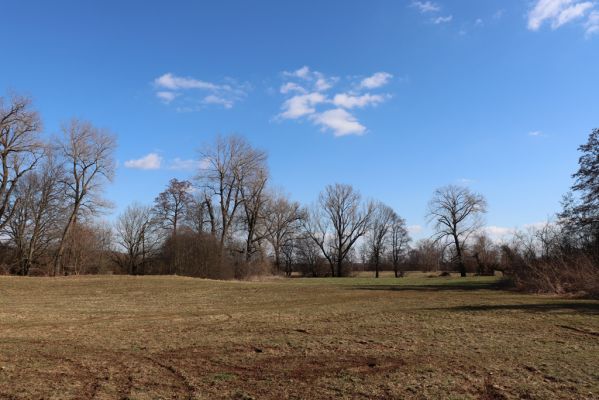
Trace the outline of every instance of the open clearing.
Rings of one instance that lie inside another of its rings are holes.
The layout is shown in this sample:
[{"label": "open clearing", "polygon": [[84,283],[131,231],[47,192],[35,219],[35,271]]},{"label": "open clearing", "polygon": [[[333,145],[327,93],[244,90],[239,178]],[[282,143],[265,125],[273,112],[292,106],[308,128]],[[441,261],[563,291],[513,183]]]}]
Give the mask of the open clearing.
[{"label": "open clearing", "polygon": [[494,278],[427,278],[420,275],[401,279],[387,278],[296,279],[265,282],[224,282],[178,277],[93,276],[50,279],[0,277],[0,399],[148,399],[169,398],[196,399],[371,398],[456,398],[504,399],[599,398],[599,302],[514,293],[493,289]]}]

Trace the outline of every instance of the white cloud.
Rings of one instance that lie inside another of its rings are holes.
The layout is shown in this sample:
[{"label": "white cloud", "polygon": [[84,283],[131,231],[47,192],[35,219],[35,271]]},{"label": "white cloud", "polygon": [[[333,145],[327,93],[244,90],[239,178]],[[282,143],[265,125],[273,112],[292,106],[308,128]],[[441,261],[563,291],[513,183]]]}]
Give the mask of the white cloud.
[{"label": "white cloud", "polygon": [[181,77],[177,77],[171,73],[167,73],[159,77],[154,80],[155,85],[159,87],[171,90],[190,89],[198,89],[213,90],[218,89],[218,85],[208,82],[198,80],[191,78]]},{"label": "white cloud", "polygon": [[517,231],[517,228],[512,228],[496,226],[487,226],[482,228],[483,232],[487,234],[493,241],[498,242],[505,241],[512,237]]},{"label": "white cloud", "polygon": [[208,104],[218,104],[223,106],[228,109],[233,107],[233,101],[230,99],[225,98],[217,95],[212,94],[207,96],[203,98],[203,103]]},{"label": "white cloud", "polygon": [[187,159],[175,158],[169,163],[168,169],[172,170],[176,170],[193,171],[200,169],[206,169],[209,165],[209,160],[205,159],[198,160],[194,159]]},{"label": "white cloud", "polygon": [[475,183],[475,180],[467,178],[460,178],[459,180],[458,178],[458,183],[462,185],[467,185],[465,186]]},{"label": "white cloud", "polygon": [[[166,73],[153,80],[153,85],[156,91],[156,96],[164,103],[168,105],[174,101],[177,110],[194,111],[202,109],[202,105],[217,105],[227,108],[231,108],[235,102],[239,101],[246,97],[247,84],[241,85],[235,81],[228,78],[221,84],[199,80],[194,78],[177,76],[171,73]],[[186,96],[182,96],[185,92]]]},{"label": "white cloud", "polygon": [[337,106],[342,107],[349,109],[356,107],[360,108],[369,105],[376,105],[380,103],[384,102],[385,98],[381,95],[374,95],[367,93],[363,95],[357,96],[346,93],[340,93],[335,95],[333,99],[333,103]]},{"label": "white cloud", "polygon": [[145,156],[141,158],[137,159],[128,160],[124,162],[125,167],[134,169],[151,170],[155,170],[160,168],[162,161],[162,157],[156,153],[150,153]]},{"label": "white cloud", "polygon": [[286,71],[285,70],[284,75],[291,77],[294,77],[304,79],[308,79],[310,75],[311,72],[309,67],[308,66],[304,66],[295,71],[290,72]]},{"label": "white cloud", "polygon": [[587,21],[584,25],[587,38],[588,37],[592,36],[591,35],[599,33],[599,11],[595,10],[590,13]]},{"label": "white cloud", "polygon": [[544,134],[541,131],[537,130],[535,131],[533,131],[529,132],[529,136],[534,136],[534,137],[538,136],[542,136]]},{"label": "white cloud", "polygon": [[285,94],[293,92],[304,93],[306,93],[306,90],[301,86],[293,82],[287,82],[281,86],[280,89],[280,93]]},{"label": "white cloud", "polygon": [[312,121],[316,124],[322,126],[323,129],[328,129],[332,130],[335,136],[358,135],[363,135],[366,131],[366,127],[360,124],[354,116],[342,108],[337,108],[320,113],[313,116]]},{"label": "white cloud", "polygon": [[579,3],[572,6],[563,10],[553,22],[552,24],[552,28],[555,29],[575,19],[583,17],[589,9],[590,10],[594,5],[590,2],[582,2],[584,3]]},{"label": "white cloud", "polygon": [[157,91],[156,96],[160,99],[166,104],[168,104],[174,100],[178,95],[177,93],[168,91]]},{"label": "white cloud", "polygon": [[[306,120],[326,131],[331,131],[335,136],[358,135],[366,133],[367,129],[348,110],[370,106],[375,106],[391,98],[391,94],[378,94],[368,93],[369,90],[378,88],[388,83],[393,76],[386,72],[378,72],[368,77],[361,79],[356,76],[347,76],[343,79],[316,71],[311,70],[307,65],[297,70],[291,72],[285,71],[282,74],[284,80],[279,90],[285,99],[281,106],[281,112],[276,116],[275,120],[289,119],[294,120]],[[343,87],[335,91],[330,89],[339,85]]]},{"label": "white cloud", "polygon": [[372,89],[380,87],[386,85],[390,80],[394,76],[389,73],[385,72],[377,72],[371,76],[366,78],[361,81],[360,86],[362,88]]},{"label": "white cloud", "polygon": [[421,13],[434,12],[440,11],[441,7],[437,4],[430,1],[413,1],[410,6],[417,8]]},{"label": "white cloud", "polygon": [[528,17],[528,29],[534,31],[538,31],[545,21],[551,22],[551,28],[556,29],[565,24],[577,19],[584,17],[585,14],[594,7],[594,3],[589,1],[569,0],[538,0],[534,6],[529,12]]},{"label": "white cloud", "polygon": [[318,91],[325,91],[329,89],[333,86],[332,82],[329,81],[323,77],[321,77],[317,79],[315,85],[315,89]]},{"label": "white cloud", "polygon": [[479,18],[478,17],[475,21],[474,25],[477,26],[483,26],[484,24],[484,23],[483,19]]},{"label": "white cloud", "polygon": [[314,92],[306,94],[296,95],[286,100],[283,105],[283,111],[280,115],[280,117],[288,119],[296,119],[303,116],[315,113],[316,112],[315,105],[325,102],[325,96],[317,92]]},{"label": "white cloud", "polygon": [[435,24],[447,23],[451,21],[453,18],[452,14],[447,16],[440,16],[432,19],[432,22]]}]

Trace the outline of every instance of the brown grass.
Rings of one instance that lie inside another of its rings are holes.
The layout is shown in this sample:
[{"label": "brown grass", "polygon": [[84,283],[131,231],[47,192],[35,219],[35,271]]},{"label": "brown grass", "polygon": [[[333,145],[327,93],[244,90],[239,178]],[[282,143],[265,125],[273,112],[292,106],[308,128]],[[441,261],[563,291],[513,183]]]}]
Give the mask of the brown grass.
[{"label": "brown grass", "polygon": [[494,278],[433,278],[413,276],[397,280],[392,278],[291,279],[266,282],[224,282],[175,277],[109,277],[35,278],[0,277],[0,399],[215,399],[327,399],[331,398],[422,399],[552,399],[599,398],[599,302],[505,292],[494,289]]}]

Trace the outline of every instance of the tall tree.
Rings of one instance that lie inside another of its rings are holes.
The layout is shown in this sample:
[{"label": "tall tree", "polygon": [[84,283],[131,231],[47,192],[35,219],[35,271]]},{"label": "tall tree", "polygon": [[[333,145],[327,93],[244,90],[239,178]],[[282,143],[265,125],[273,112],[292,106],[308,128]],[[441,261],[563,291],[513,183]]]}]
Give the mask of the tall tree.
[{"label": "tall tree", "polygon": [[187,216],[189,206],[192,200],[192,196],[191,191],[192,187],[191,182],[184,180],[183,182],[175,178],[170,180],[167,188],[157,196],[154,202],[154,213],[159,224],[173,236],[176,236],[178,229],[185,220]]},{"label": "tall tree", "polygon": [[266,234],[263,228],[259,233],[259,225],[264,222],[265,207],[269,198],[265,193],[268,175],[265,165],[256,165],[255,169],[247,176],[240,188],[240,191],[244,213],[241,219],[246,234],[244,251],[246,262],[249,262],[259,246],[257,246],[264,238]]},{"label": "tall tree", "polygon": [[266,161],[266,153],[252,147],[244,138],[237,136],[220,137],[219,135],[213,145],[205,146],[201,151],[202,166],[197,176],[198,185],[206,195],[206,204],[211,220],[212,230],[218,237],[222,249],[231,232],[232,227],[238,212],[247,198],[242,192],[242,188],[247,184],[250,177],[255,176],[257,170],[263,167]]},{"label": "tall tree", "polygon": [[32,110],[31,102],[29,98],[14,95],[7,101],[0,96],[0,230],[2,230],[11,219],[12,215],[17,209],[10,201],[20,201],[14,198],[13,193],[20,179],[35,167],[43,152],[43,145],[39,138],[41,131],[41,121],[36,111]]},{"label": "tall tree", "polygon": [[400,263],[402,258],[408,249],[408,245],[411,240],[406,224],[405,220],[394,213],[391,223],[390,232],[390,256],[394,271],[395,278],[403,276],[403,270],[400,270]]},{"label": "tall tree", "polygon": [[64,269],[63,260],[64,253],[69,240],[73,246],[76,236],[71,234],[78,220],[83,214],[92,215],[96,214],[108,205],[101,197],[101,192],[104,184],[114,177],[115,164],[113,156],[116,145],[115,137],[107,131],[95,127],[90,123],[74,119],[62,127],[63,137],[58,146],[60,154],[63,159],[67,173],[65,180],[68,212],[67,220],[62,233],[60,243],[54,261],[54,273],[57,275],[68,272]]},{"label": "tall tree", "polygon": [[471,192],[468,188],[452,185],[436,189],[428,206],[428,220],[433,223],[436,232],[433,239],[438,242],[448,239],[447,244],[453,247],[458,268],[462,277],[466,277],[466,269],[464,261],[464,247],[466,242],[470,236],[482,227],[482,216],[486,211],[487,203],[483,196],[479,194]]},{"label": "tall tree", "polygon": [[378,279],[381,260],[386,251],[389,242],[391,230],[395,213],[392,208],[380,202],[376,202],[373,206],[373,211],[369,229],[366,238],[366,244],[370,262],[375,265],[375,277]]},{"label": "tall tree", "polygon": [[47,155],[39,165],[40,167],[24,176],[17,184],[14,194],[19,201],[14,203],[13,216],[7,226],[7,233],[15,249],[18,266],[18,274],[27,275],[32,266],[41,265],[43,257],[48,257],[49,248],[54,245],[60,237],[60,226],[62,222],[64,211],[64,169],[56,162],[50,149],[47,149]]},{"label": "tall tree", "polygon": [[563,210],[560,214],[560,221],[564,229],[568,234],[568,240],[578,242],[572,244],[589,249],[595,260],[599,260],[599,129],[594,129],[590,134],[586,143],[580,146],[578,150],[582,153],[578,162],[579,166],[578,171],[572,176],[575,180],[572,190],[563,200]]},{"label": "tall tree", "polygon": [[[304,214],[300,207],[299,203],[290,201],[286,196],[282,195],[274,194],[269,200],[267,207],[266,220],[266,231],[267,239],[273,250],[275,261],[275,268],[280,271],[281,269],[281,255],[292,253],[294,247],[292,243],[299,234],[301,226],[301,222],[304,218]],[[282,254],[284,249],[288,252]]]},{"label": "tall tree", "polygon": [[373,210],[372,202],[364,203],[359,192],[350,185],[342,184],[326,185],[324,192],[320,194],[318,203],[311,211],[305,222],[305,231],[318,246],[329,264],[332,276],[343,276],[343,263],[351,252],[356,241],[365,234],[368,228]]},{"label": "tall tree", "polygon": [[135,275],[144,273],[145,262],[148,254],[152,252],[157,242],[151,235],[153,230],[152,219],[152,208],[138,204],[132,204],[127,207],[123,213],[119,215],[115,225],[115,230],[117,238],[117,244],[122,247],[126,254],[125,263],[129,274]]}]

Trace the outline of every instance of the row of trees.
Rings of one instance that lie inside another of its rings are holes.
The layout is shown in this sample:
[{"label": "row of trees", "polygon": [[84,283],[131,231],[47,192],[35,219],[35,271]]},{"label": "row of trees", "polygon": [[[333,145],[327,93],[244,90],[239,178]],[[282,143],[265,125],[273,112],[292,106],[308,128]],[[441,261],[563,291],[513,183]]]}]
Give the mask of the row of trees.
[{"label": "row of trees", "polygon": [[44,140],[40,118],[26,97],[13,96],[0,102],[0,223],[3,263],[10,272],[25,275],[33,272],[51,275],[90,273],[108,271],[115,263],[124,272],[135,274],[152,272],[169,273],[188,273],[203,276],[243,276],[266,268],[270,255],[276,270],[291,274],[292,266],[298,264],[314,274],[323,274],[322,263],[328,263],[330,275],[343,275],[345,266],[355,254],[356,241],[367,236],[369,256],[378,267],[383,258],[392,260],[396,269],[409,241],[404,220],[382,203],[366,202],[352,186],[338,184],[327,186],[313,207],[303,207],[268,186],[269,177],[266,153],[253,147],[240,136],[221,137],[201,151],[202,167],[192,181],[171,180],[166,190],[159,194],[152,205],[133,204],[126,209],[113,226],[99,221],[98,217],[111,205],[101,197],[103,186],[113,178],[115,169],[114,154],[116,143],[113,135],[84,121],[73,120],[63,125],[59,136]]},{"label": "row of trees", "polygon": [[[14,95],[9,99],[0,98],[0,227],[6,258],[12,271],[26,276],[33,267],[44,266],[48,274],[78,273],[85,269],[81,244],[85,238],[89,239],[87,226],[107,204],[101,197],[102,186],[113,178],[115,165],[113,157],[116,141],[113,135],[88,123],[73,119],[62,126],[60,136],[45,140],[42,136],[42,126],[38,113],[33,110],[30,99]],[[93,242],[95,247],[104,251],[109,248],[105,229],[95,229]]]},{"label": "row of trees", "polygon": [[[2,166],[0,185],[0,229],[3,234],[4,260],[12,272],[27,275],[32,268],[51,275],[94,272],[109,269],[111,261],[128,273],[135,274],[150,272],[175,273],[192,270],[179,242],[204,243],[192,257],[217,260],[218,265],[233,265],[235,270],[220,275],[243,275],[252,272],[250,266],[263,265],[271,255],[275,269],[290,275],[294,265],[311,274],[347,275],[347,268],[359,258],[356,243],[361,242],[361,258],[375,269],[377,277],[381,265],[391,265],[397,277],[401,275],[408,251],[409,235],[403,219],[386,204],[366,200],[350,185],[336,184],[327,186],[312,207],[302,207],[268,185],[269,176],[265,152],[254,148],[240,136],[221,137],[201,151],[202,166],[192,182],[173,179],[152,205],[134,204],[128,207],[112,227],[96,219],[110,205],[101,197],[103,185],[113,179],[115,167],[113,154],[116,146],[114,135],[87,122],[73,120],[63,125],[61,135],[44,141],[39,117],[28,98],[13,96],[7,101],[0,99],[0,159]],[[431,204],[431,214],[439,228],[438,242],[453,237],[456,260],[462,265],[463,249],[468,236],[476,227],[475,223],[463,231],[464,225],[484,211],[484,199],[463,188],[447,187],[437,192]],[[459,208],[463,201],[476,203],[464,210]],[[454,203],[447,202],[447,196],[456,198]],[[464,215],[451,216],[455,211]]]},{"label": "row of trees", "polygon": [[371,269],[378,278],[380,269],[393,269],[397,278],[410,269],[430,270],[457,269],[464,277],[467,272],[488,273],[501,270],[518,282],[551,281],[552,288],[575,275],[596,273],[599,260],[599,130],[594,130],[580,150],[582,154],[572,190],[564,199],[563,209],[555,222],[533,232],[515,234],[510,243],[495,243],[483,233],[483,217],[487,209],[486,198],[465,187],[447,186],[436,190],[428,206],[428,219],[434,230],[433,236],[412,245],[404,219],[383,202],[364,199],[351,185],[335,184],[326,186],[312,206],[302,206],[270,185],[266,154],[238,136],[219,137],[200,151],[201,166],[191,181],[172,180],[150,205],[132,204],[111,225],[98,219],[110,205],[102,196],[102,188],[114,177],[116,138],[109,132],[84,121],[73,120],[63,125],[59,135],[44,140],[40,118],[26,97],[13,96],[8,99],[0,98],[0,202],[1,260],[6,270],[21,275],[36,273],[50,275],[113,272],[134,274],[171,273],[220,278],[230,278],[274,271],[290,275],[294,270],[309,275],[345,276],[358,264]]},{"label": "row of trees", "polygon": [[[291,275],[294,265],[302,267],[304,271],[316,275],[342,276],[348,273],[347,268],[356,252],[356,244],[362,237],[369,260],[378,268],[384,260],[390,260],[399,277],[399,266],[406,253],[409,236],[404,220],[388,206],[380,202],[366,201],[351,185],[337,184],[327,186],[312,207],[303,207],[267,185],[269,177],[265,153],[254,148],[240,136],[218,137],[216,142],[201,151],[202,167],[192,182],[173,179],[165,190],[157,196],[152,206],[131,205],[119,217],[116,225],[117,241],[124,251],[123,262],[129,273],[140,273],[149,259],[164,256],[164,245],[179,249],[178,243],[194,236],[197,242],[211,243],[203,249],[222,264],[221,275],[230,275],[225,265],[233,264],[235,277],[253,273],[256,267],[267,270],[268,259],[272,258],[275,270]],[[177,249],[169,257],[169,273],[178,273],[190,263]],[[328,264],[328,272],[322,271],[322,264]]]}]

